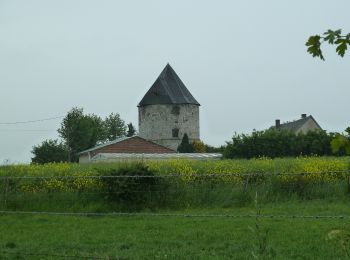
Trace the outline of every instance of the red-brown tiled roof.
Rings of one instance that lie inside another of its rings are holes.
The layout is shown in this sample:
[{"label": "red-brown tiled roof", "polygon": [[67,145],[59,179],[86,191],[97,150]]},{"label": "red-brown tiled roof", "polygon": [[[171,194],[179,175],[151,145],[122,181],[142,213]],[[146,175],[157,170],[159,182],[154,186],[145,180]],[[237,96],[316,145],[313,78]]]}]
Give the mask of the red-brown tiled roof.
[{"label": "red-brown tiled roof", "polygon": [[166,147],[165,147],[142,138],[138,136],[132,136],[134,137],[122,138],[118,139],[114,141],[101,145],[92,148],[81,152],[78,154],[82,154],[86,153],[91,152],[92,156],[98,153],[153,153],[151,154],[158,153],[175,153],[175,151]]}]

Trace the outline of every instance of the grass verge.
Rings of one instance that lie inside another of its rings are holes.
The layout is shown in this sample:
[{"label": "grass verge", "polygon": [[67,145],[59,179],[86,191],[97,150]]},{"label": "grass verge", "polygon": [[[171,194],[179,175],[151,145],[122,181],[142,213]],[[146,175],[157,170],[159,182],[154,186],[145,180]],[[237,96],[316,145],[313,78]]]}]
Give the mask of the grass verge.
[{"label": "grass verge", "polygon": [[[58,257],[45,256],[45,254],[60,255],[68,255],[76,258],[90,256],[120,259],[252,259],[252,253],[258,238],[248,229],[256,224],[254,218],[195,218],[173,217],[95,217],[11,215],[0,215],[0,250],[2,259],[58,259]],[[327,240],[327,234],[333,230],[350,230],[349,220],[323,219],[261,219],[260,224],[262,228],[269,230],[268,241],[269,245],[276,253],[275,259],[344,259],[345,255],[339,243],[334,243]],[[262,209],[262,214],[335,215],[350,214],[349,200],[342,201],[299,201],[274,204],[266,204]],[[209,209],[177,211],[171,213],[204,214],[250,214],[255,212],[254,207],[247,207],[224,209]],[[27,253],[44,254],[41,256],[23,256]]]}]

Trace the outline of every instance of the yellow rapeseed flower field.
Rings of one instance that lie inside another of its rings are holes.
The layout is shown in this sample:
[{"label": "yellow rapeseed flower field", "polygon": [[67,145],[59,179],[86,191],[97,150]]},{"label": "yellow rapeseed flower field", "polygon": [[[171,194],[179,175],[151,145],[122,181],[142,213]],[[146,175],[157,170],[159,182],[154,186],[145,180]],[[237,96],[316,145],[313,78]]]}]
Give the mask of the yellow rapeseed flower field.
[{"label": "yellow rapeseed flower field", "polygon": [[[296,175],[282,175],[277,177],[284,182],[291,182],[298,181],[301,177],[305,181],[312,183],[327,182],[331,183],[348,177],[349,163],[349,157],[307,157],[289,158],[271,159],[263,157],[262,158],[246,160],[243,159],[235,160],[200,161],[182,160],[158,161],[145,161],[145,164],[158,175],[171,174],[179,174],[183,180],[189,182],[195,181],[199,174],[221,174],[220,179],[228,183],[239,184],[243,182],[245,177],[237,176],[229,176],[229,174],[250,174],[264,178],[268,174],[288,173]],[[50,163],[43,165],[13,165],[0,167],[0,176],[31,176],[56,177],[54,178],[32,180],[18,179],[16,181],[22,191],[31,192],[35,192],[40,190],[53,191],[76,191],[93,188],[98,188],[101,184],[99,180],[94,178],[83,178],[85,177],[98,175],[97,169],[111,168],[120,167],[121,163],[88,164]],[[78,178],[61,178],[66,176],[74,176]],[[317,173],[334,172],[331,174],[319,174]],[[302,175],[299,173],[307,173]],[[340,173],[333,173],[343,171]]]}]

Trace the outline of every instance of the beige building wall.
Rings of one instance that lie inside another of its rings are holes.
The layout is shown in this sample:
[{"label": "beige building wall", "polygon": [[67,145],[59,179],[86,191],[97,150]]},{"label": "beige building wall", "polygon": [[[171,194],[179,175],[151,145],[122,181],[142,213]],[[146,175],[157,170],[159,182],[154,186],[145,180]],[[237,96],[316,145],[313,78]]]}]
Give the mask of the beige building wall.
[{"label": "beige building wall", "polygon": [[296,134],[303,133],[305,134],[310,131],[321,130],[322,130],[315,121],[311,118],[309,118],[305,124],[300,128],[296,131]]},{"label": "beige building wall", "polygon": [[167,105],[164,104],[160,105],[148,105],[139,107],[139,135],[141,137],[167,147],[176,151],[185,133],[188,135],[190,142],[200,139],[199,120],[199,106],[190,104],[172,105]]},{"label": "beige building wall", "polygon": [[90,161],[90,157],[88,153],[86,153],[79,156],[79,163],[89,163]]}]

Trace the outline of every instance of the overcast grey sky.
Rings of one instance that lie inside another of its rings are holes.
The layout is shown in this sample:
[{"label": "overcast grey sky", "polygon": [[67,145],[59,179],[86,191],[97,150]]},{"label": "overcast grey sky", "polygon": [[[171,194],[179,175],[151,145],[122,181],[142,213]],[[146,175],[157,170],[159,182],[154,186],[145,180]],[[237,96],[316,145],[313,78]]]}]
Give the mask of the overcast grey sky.
[{"label": "overcast grey sky", "polygon": [[[127,121],[137,126],[137,104],[165,66],[169,62],[196,99],[201,103],[201,137],[204,142],[213,145],[220,145],[231,138],[234,132],[250,132],[254,129],[263,129],[271,126],[276,118],[286,121],[298,119],[301,113],[312,114],[322,127],[329,131],[342,131],[350,125],[349,100],[350,52],[343,59],[335,55],[335,49],[324,46],[325,62],[313,58],[307,53],[304,44],[309,35],[321,33],[330,28],[350,32],[350,0],[328,1],[324,0],[206,1],[179,0],[175,1],[159,0],[138,1],[40,0],[0,0],[0,123],[33,120],[64,115],[74,106],[83,107],[87,113],[94,113],[103,117],[112,112],[118,112]],[[58,138],[56,130],[60,123],[58,119],[39,123],[8,125],[0,124],[0,163],[7,159],[13,162],[30,162],[31,148],[47,138]]]}]

